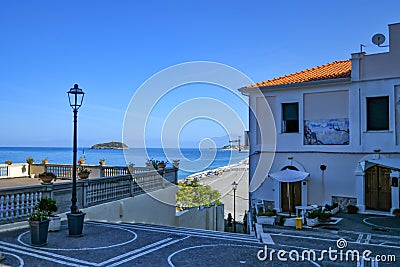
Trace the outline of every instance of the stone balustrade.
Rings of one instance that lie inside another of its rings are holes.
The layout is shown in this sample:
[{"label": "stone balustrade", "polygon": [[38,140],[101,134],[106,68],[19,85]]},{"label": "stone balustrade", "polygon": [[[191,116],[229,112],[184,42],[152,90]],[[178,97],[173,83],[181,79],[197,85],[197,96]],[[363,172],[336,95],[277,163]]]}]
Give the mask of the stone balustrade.
[{"label": "stone balustrade", "polygon": [[[132,170],[133,174],[130,174],[127,167],[116,167],[114,171],[109,171],[113,167],[95,166],[84,166],[88,168],[93,168],[100,171],[103,175],[109,175],[106,177],[102,177],[77,180],[77,205],[81,208],[85,208],[104,203],[120,199],[132,197],[151,191],[168,187],[177,183],[177,168],[168,168],[158,171],[141,168],[134,168],[138,171]],[[41,184],[33,186],[0,189],[0,223],[4,223],[16,221],[25,220],[39,200],[43,197],[50,197],[56,200],[58,207],[58,213],[66,212],[70,210],[72,185],[71,181],[59,182],[48,185]],[[45,168],[41,170],[51,171],[64,178],[70,178],[72,167],[67,165],[53,164],[34,164],[34,169]],[[110,175],[118,174],[114,176]]]}]

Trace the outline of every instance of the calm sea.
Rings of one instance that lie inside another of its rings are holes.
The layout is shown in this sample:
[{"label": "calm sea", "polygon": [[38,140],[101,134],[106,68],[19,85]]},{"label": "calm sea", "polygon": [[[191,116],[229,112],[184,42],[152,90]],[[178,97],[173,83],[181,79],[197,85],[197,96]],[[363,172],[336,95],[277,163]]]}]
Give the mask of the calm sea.
[{"label": "calm sea", "polygon": [[[77,153],[78,157],[85,157],[87,164],[99,165],[98,164],[100,158],[106,158],[106,165],[124,166],[128,163],[133,163],[137,166],[145,166],[146,158],[161,160],[167,160],[171,161],[176,159],[180,159],[180,169],[178,175],[180,179],[197,172],[220,167],[240,162],[242,160],[248,156],[248,152],[243,152],[214,149],[209,149],[183,148],[179,149],[145,148],[147,149],[132,148],[125,150],[101,150],[86,148],[79,148]],[[0,163],[4,163],[6,160],[10,160],[14,163],[25,163],[27,157],[32,157],[39,164],[44,158],[48,158],[49,163],[72,164],[72,148],[36,147],[0,147]]]}]

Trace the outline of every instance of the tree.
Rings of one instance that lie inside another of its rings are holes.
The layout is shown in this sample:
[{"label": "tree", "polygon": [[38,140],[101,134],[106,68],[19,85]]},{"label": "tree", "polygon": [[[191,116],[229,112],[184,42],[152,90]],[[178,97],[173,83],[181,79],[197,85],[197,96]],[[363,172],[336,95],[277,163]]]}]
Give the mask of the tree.
[{"label": "tree", "polygon": [[178,185],[177,200],[177,207],[182,210],[192,207],[207,206],[211,206],[212,201],[216,205],[221,203],[219,199],[220,199],[220,192],[217,190],[212,190],[209,185],[205,186],[196,184],[194,186],[181,183]]}]

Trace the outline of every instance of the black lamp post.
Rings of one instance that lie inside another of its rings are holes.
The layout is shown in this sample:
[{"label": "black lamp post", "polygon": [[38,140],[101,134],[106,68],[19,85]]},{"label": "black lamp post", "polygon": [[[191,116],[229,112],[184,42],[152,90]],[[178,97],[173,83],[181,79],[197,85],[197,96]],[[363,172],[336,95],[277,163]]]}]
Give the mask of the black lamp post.
[{"label": "black lamp post", "polygon": [[82,89],[78,88],[78,84],[74,84],[74,87],[72,88],[68,91],[69,103],[71,107],[73,110],[74,119],[73,148],[73,162],[72,177],[73,179],[71,205],[70,210],[71,208],[71,213],[75,213],[79,210],[76,204],[77,202],[76,184],[77,150],[77,117],[78,109],[82,106],[84,95],[85,94]]},{"label": "black lamp post", "polygon": [[235,234],[236,232],[236,214],[235,210],[236,198],[236,191],[238,184],[238,182],[237,184],[235,180],[232,184],[233,194],[233,209],[234,209],[233,213],[234,229]]}]

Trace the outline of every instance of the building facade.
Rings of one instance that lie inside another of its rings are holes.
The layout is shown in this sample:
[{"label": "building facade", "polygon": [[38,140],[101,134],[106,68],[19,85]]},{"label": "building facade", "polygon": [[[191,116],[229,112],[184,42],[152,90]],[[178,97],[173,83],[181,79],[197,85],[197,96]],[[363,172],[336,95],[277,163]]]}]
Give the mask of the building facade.
[{"label": "building facade", "polygon": [[[352,54],[349,60],[336,61],[331,63],[262,82],[239,89],[244,94],[249,97],[250,111],[249,133],[250,145],[250,181],[255,179],[262,181],[257,187],[251,187],[250,198],[253,202],[261,200],[264,204],[279,211],[294,211],[296,206],[303,206],[327,202],[338,202],[343,209],[349,204],[357,205],[360,212],[379,212],[388,213],[399,207],[399,190],[398,183],[400,163],[400,23],[389,25],[389,52],[368,55],[363,52]],[[276,138],[275,153],[271,165],[262,163],[262,154],[271,154],[273,149],[263,144],[272,142],[270,138]],[[266,100],[275,121],[275,126],[261,123],[267,112],[260,107]],[[266,127],[276,127],[276,137],[262,133]],[[282,173],[287,169],[293,172]]]}]

